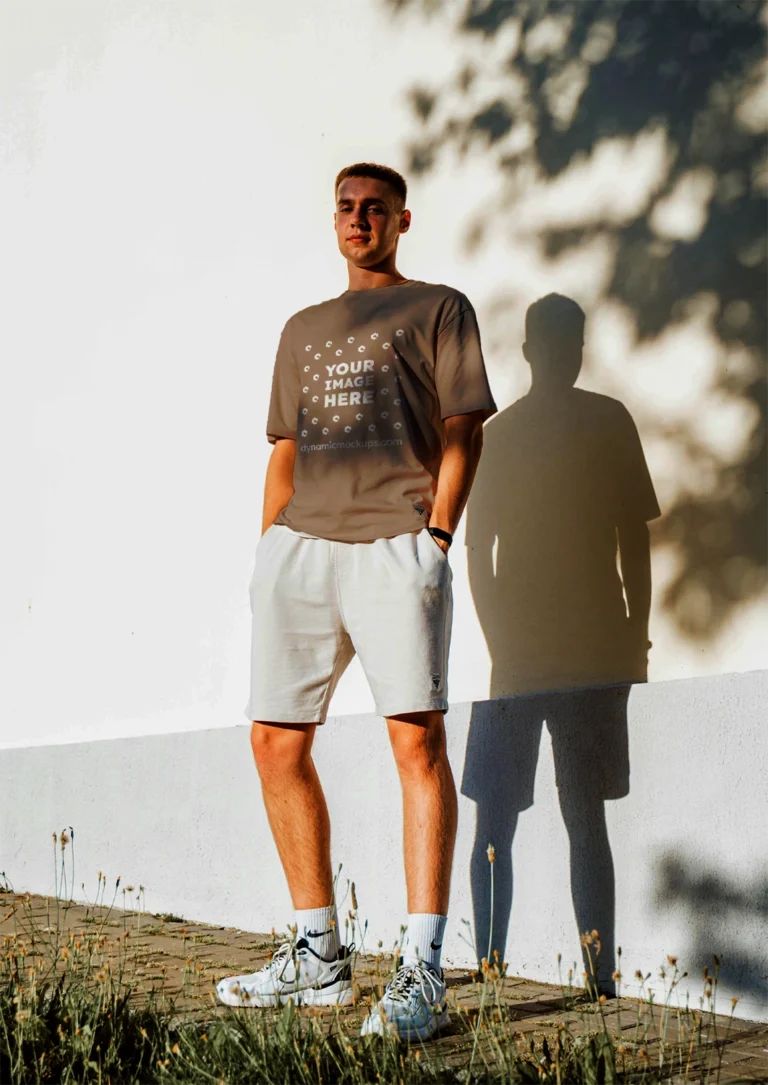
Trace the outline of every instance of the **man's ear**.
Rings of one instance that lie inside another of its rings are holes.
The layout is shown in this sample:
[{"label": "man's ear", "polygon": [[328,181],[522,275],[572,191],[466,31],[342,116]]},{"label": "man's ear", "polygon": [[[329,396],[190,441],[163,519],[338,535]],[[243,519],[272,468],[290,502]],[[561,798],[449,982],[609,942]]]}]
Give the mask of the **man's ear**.
[{"label": "man's ear", "polygon": [[337,228],[337,214],[334,210],[333,216],[333,220],[334,228],[335,231]]},{"label": "man's ear", "polygon": [[526,361],[530,364],[532,364],[531,353],[529,345],[525,340],[522,345],[522,353]]},{"label": "man's ear", "polygon": [[404,209],[401,214],[399,232],[403,233],[407,232],[411,224],[411,213],[408,209]]}]

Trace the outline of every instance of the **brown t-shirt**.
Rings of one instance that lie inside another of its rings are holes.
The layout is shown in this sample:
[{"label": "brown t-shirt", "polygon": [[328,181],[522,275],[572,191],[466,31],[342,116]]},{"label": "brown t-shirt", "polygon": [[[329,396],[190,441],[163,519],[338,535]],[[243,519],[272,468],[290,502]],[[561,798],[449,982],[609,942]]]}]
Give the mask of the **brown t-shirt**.
[{"label": "brown t-shirt", "polygon": [[353,542],[393,536],[422,528],[428,520],[445,441],[444,418],[483,409],[487,417],[497,411],[486,375],[475,313],[466,296],[450,287],[410,280],[390,287],[351,291],[295,314],[284,327],[276,357],[267,427],[268,439],[295,438],[294,495],[275,521],[296,530],[328,539]]}]

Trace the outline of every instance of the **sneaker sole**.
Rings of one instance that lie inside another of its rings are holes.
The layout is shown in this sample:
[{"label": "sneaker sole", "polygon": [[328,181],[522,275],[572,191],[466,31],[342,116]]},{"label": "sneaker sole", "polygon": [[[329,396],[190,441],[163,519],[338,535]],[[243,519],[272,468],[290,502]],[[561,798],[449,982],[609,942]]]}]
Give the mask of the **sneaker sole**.
[{"label": "sneaker sole", "polygon": [[392,1035],[396,1033],[399,1040],[409,1042],[414,1040],[423,1041],[429,1040],[439,1031],[450,1024],[450,1015],[446,1008],[442,1014],[434,1016],[427,1025],[409,1028],[399,1027],[390,1020],[385,1026],[379,1017],[376,1022],[382,1027],[373,1027],[369,1025],[370,1018],[366,1019],[361,1029],[361,1035]]},{"label": "sneaker sole", "polygon": [[227,992],[222,993],[217,990],[217,996],[221,1002],[232,1007],[245,1008],[267,1008],[279,1006],[291,1002],[297,1005],[316,1006],[344,1006],[354,1003],[354,994],[351,982],[343,981],[324,988],[307,988],[282,994],[264,994],[247,997]]}]

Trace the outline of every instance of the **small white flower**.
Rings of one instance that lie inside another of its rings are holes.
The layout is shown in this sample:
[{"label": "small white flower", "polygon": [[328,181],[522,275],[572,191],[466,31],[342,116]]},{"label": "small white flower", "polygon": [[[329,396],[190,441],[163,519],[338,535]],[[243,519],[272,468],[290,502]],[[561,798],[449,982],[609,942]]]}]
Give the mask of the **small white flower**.
[{"label": "small white flower", "polygon": [[325,347],[331,347],[332,345],[332,341],[327,341],[325,345],[327,346]]},{"label": "small white flower", "polygon": [[365,346],[359,346],[358,348],[358,352],[363,353],[365,352]]},{"label": "small white flower", "polygon": [[375,424],[370,424],[368,427],[369,431],[375,431],[376,427]]},{"label": "small white flower", "polygon": [[321,358],[321,354],[320,353],[316,353],[314,356],[315,361],[316,360],[318,360]]},{"label": "small white flower", "polygon": [[396,429],[400,429],[401,427],[401,422],[400,424],[399,422],[394,424],[394,428]]},{"label": "small white flower", "polygon": [[390,349],[390,345],[392,345],[388,342],[386,342],[382,345],[384,350],[386,350]]},{"label": "small white flower", "polygon": [[382,412],[381,417],[382,419],[386,419],[388,416],[388,412],[384,411],[386,412]]},{"label": "small white flower", "polygon": [[318,423],[318,419],[317,418],[313,418],[312,420],[312,424],[315,425],[319,424]]},{"label": "small white flower", "polygon": [[313,377],[313,379],[314,381],[318,381],[320,379],[319,374],[315,374]]},{"label": "small white flower", "polygon": [[351,344],[354,342],[354,336],[350,336],[347,341]]},{"label": "small white flower", "polygon": [[387,365],[382,366],[382,372],[388,372],[389,370],[389,366]]},{"label": "small white flower", "polygon": [[395,403],[393,404],[398,406],[401,404],[401,400],[398,398],[396,398],[393,402]]},{"label": "small white flower", "polygon": [[342,352],[343,353],[341,349],[337,349],[335,353],[337,357],[338,356],[341,356]]},{"label": "small white flower", "polygon": [[380,390],[382,395],[387,395],[388,393],[388,389],[384,388]]},{"label": "small white flower", "polygon": [[313,396],[312,401],[313,403],[317,403],[319,399],[319,397],[317,396]]},{"label": "small white flower", "polygon": [[379,337],[379,333],[377,332],[373,332],[375,333],[372,333],[370,338],[373,340],[377,340]]},{"label": "small white flower", "polygon": [[308,386],[304,386],[302,390],[304,394],[307,394],[309,392],[309,388]]},{"label": "small white flower", "polygon": [[309,366],[305,366],[304,368],[304,372],[309,372],[311,367]]},{"label": "small white flower", "polygon": [[404,330],[399,328],[396,332],[396,336],[400,337],[404,335]]},{"label": "small white flower", "polygon": [[309,352],[312,348],[311,344],[305,346],[305,351]]},{"label": "small white flower", "polygon": [[304,430],[303,430],[301,434],[303,438],[308,436],[308,431]]},{"label": "small white flower", "polygon": [[356,420],[360,422],[363,418],[363,414],[362,413],[358,413],[356,416]]},{"label": "small white flower", "polygon": [[335,422],[339,422],[340,420],[340,416],[336,415],[337,416],[333,416],[333,421]]},{"label": "small white flower", "polygon": [[324,427],[322,431],[323,435],[328,435],[329,431],[329,429]]},{"label": "small white flower", "polygon": [[301,413],[303,414],[301,415],[305,415],[308,413],[308,409],[307,408],[303,408]]},{"label": "small white flower", "polygon": [[351,426],[346,426],[345,428],[345,432],[347,433],[351,432]]}]

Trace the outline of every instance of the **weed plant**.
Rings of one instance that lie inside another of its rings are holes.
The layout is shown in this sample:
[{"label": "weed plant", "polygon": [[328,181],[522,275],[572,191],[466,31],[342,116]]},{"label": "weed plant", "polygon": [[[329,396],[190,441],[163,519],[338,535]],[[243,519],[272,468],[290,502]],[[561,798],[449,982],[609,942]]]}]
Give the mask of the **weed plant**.
[{"label": "weed plant", "polygon": [[[730,1025],[723,1031],[715,1015],[719,960],[704,975],[704,994],[697,1012],[671,1004],[683,974],[671,956],[662,972],[666,996],[658,1005],[649,991],[643,1000],[622,999],[620,963],[614,975],[618,996],[609,1015],[606,996],[598,993],[599,934],[595,930],[581,937],[586,964],[581,991],[573,986],[575,965],[562,985],[562,1013],[549,1032],[526,1040],[516,1030],[514,1009],[505,997],[506,966],[490,946],[475,977],[475,1006],[454,1011],[460,1034],[458,1045],[403,1044],[392,1038],[358,1036],[359,1027],[346,1011],[295,1009],[291,1003],[275,1010],[235,1010],[211,1005],[204,1017],[179,1008],[177,999],[154,987],[145,990],[137,980],[138,943],[143,915],[143,888],[123,887],[121,912],[115,909],[121,878],[115,880],[111,902],[106,905],[107,878],[99,873],[97,894],[87,910],[82,932],[71,932],[66,922],[74,876],[74,834],[71,829],[54,838],[55,896],[44,927],[33,913],[29,895],[16,895],[6,881],[0,888],[12,904],[2,927],[2,959],[0,963],[0,1083],[7,1085],[47,1082],[129,1085],[152,1082],[231,1083],[235,1085],[302,1085],[388,1083],[403,1085],[509,1083],[552,1085],[684,1081],[713,1085],[721,1080],[722,1059]],[[354,884],[345,924],[347,941],[356,932],[363,947],[367,928],[360,926]],[[181,994],[188,994],[195,970],[194,959],[187,958]],[[492,844],[488,849],[491,899],[495,857]],[[651,975],[635,974],[644,988]],[[134,900],[135,912],[124,910]]]}]

